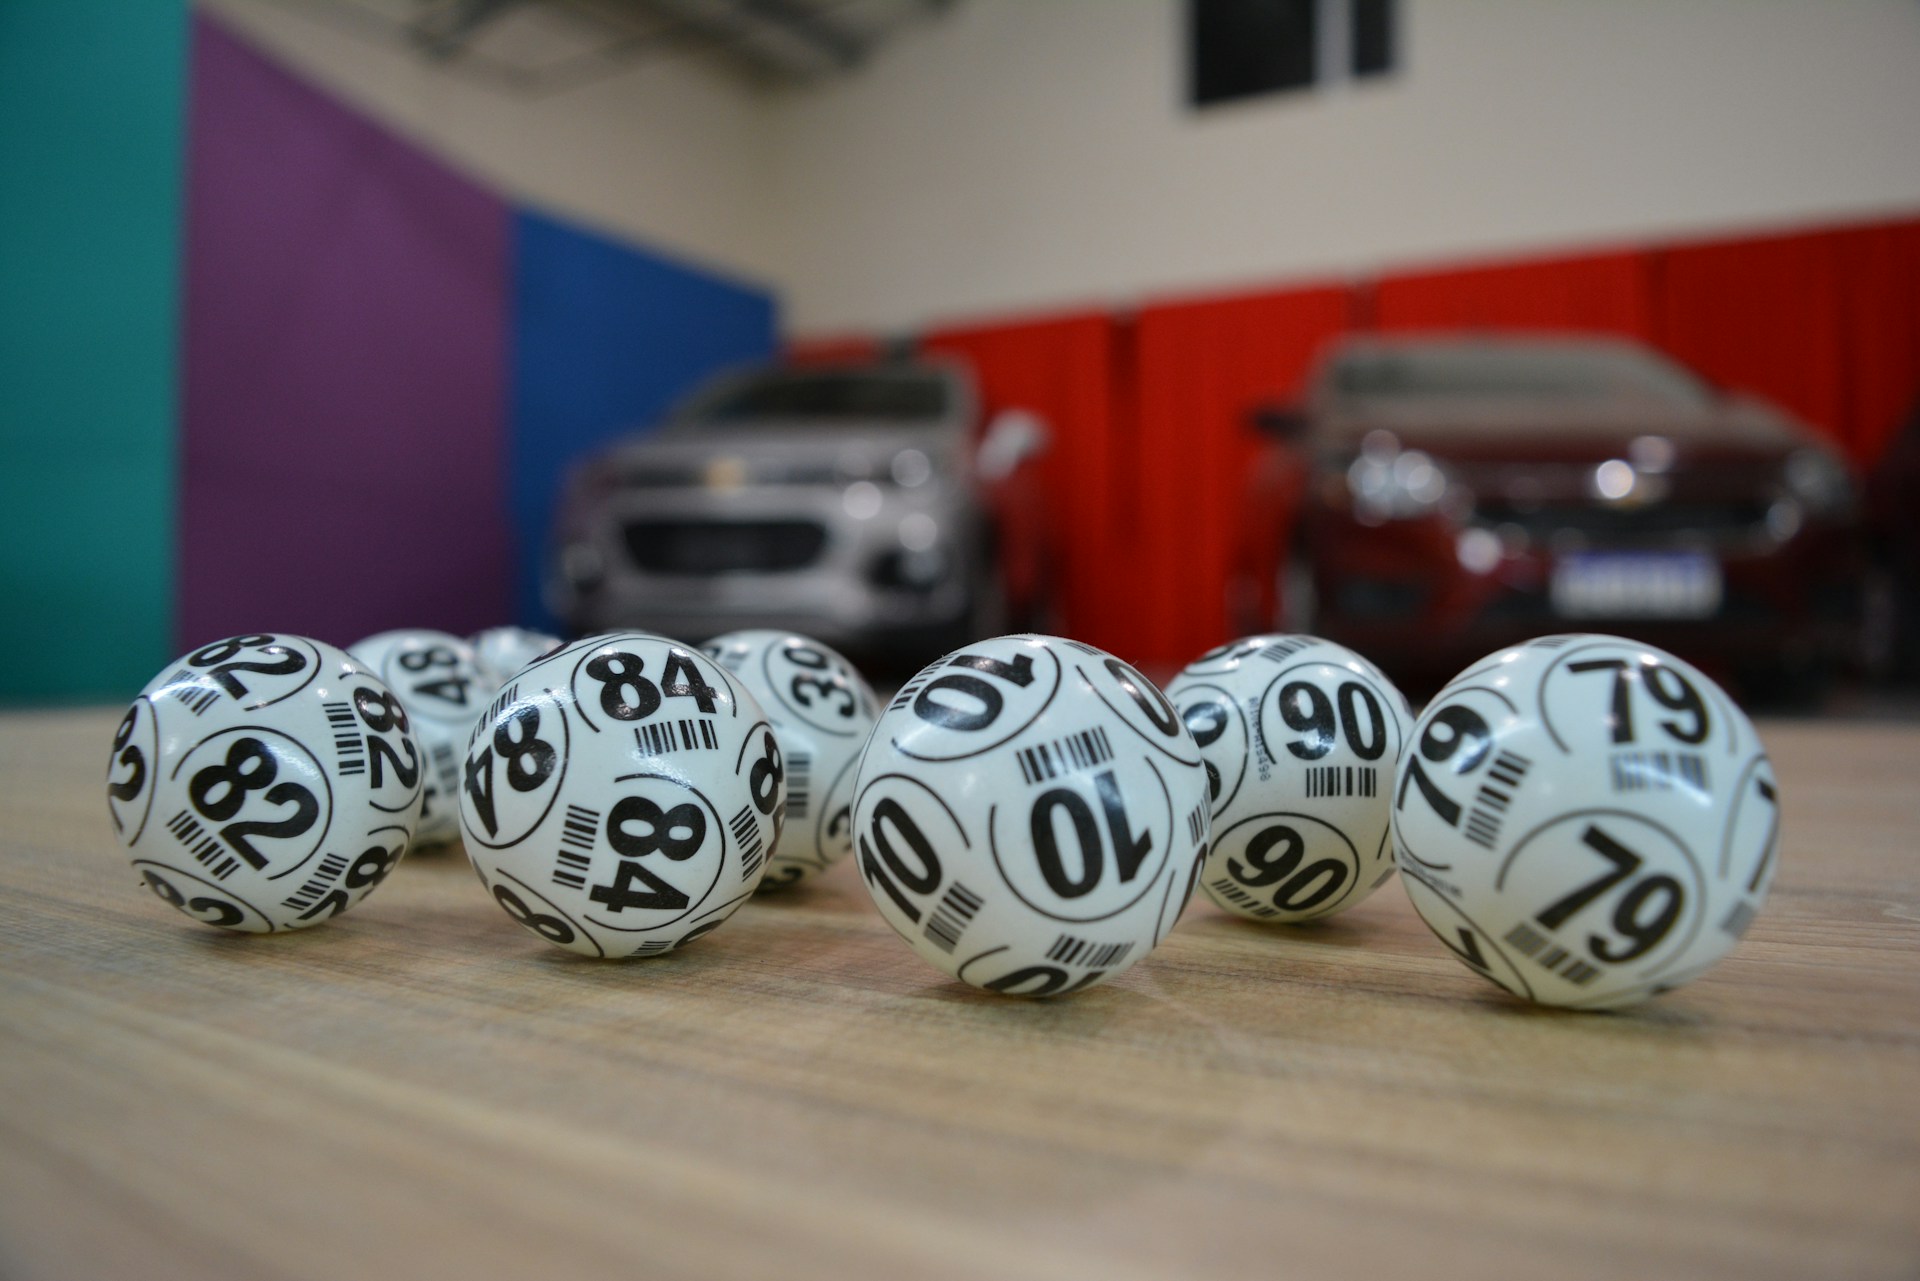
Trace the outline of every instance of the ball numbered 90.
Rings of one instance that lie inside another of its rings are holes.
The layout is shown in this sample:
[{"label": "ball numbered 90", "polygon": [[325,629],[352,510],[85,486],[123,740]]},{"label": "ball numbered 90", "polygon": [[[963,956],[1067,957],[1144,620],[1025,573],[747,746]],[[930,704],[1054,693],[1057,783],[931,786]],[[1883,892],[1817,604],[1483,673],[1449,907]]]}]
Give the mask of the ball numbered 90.
[{"label": "ball numbered 90", "polygon": [[711,640],[701,649],[735,676],[760,703],[773,724],[786,765],[787,807],[780,840],[770,857],[762,888],[791,885],[822,871],[852,851],[851,812],[855,768],[878,713],[877,699],[865,680],[842,655],[815,639],[777,630],[756,629],[732,632]]},{"label": "ball numbered 90", "polygon": [[1208,834],[1207,778],[1197,746],[1165,696],[1133,668],[1094,647],[1060,638],[1026,635],[985,640],[943,658],[905,683],[881,716],[858,770],[853,816],[858,869],[883,917],[921,957],[940,970],[977,987],[1013,995],[1050,996],[1084,989],[1136,964],[1170,931],[1191,892]]},{"label": "ball numbered 90", "polygon": [[1414,907],[1460,961],[1511,992],[1540,1003],[1581,1008],[1620,1007],[1681,985],[1708,969],[1736,944],[1763,904],[1774,869],[1779,827],[1775,776],[1751,723],[1715,683],[1676,657],[1639,642],[1602,635],[1562,635],[1499,652],[1452,679],[1419,717],[1399,765],[1393,813],[1395,854]]},{"label": "ball numbered 90", "polygon": [[1266,922],[1296,923],[1332,915],[1361,901],[1393,875],[1388,839],[1393,767],[1412,718],[1403,695],[1376,667],[1349,649],[1312,636],[1274,634],[1243,638],[1205,654],[1183,670],[1166,691],[1201,749],[1208,773],[1214,836],[1199,885],[1208,898],[1231,913]]},{"label": "ball numbered 90", "polygon": [[475,717],[496,688],[482,675],[469,644],[452,634],[426,629],[405,629],[379,633],[349,646],[349,653],[376,673],[398,694],[411,716],[414,733],[425,759],[422,810],[415,836],[416,844],[427,845],[451,841],[460,834],[457,807],[461,778],[461,760]]},{"label": "ball numbered 90", "polygon": [[364,666],[331,645],[294,635],[257,633],[233,637],[195,649],[149,683],[120,720],[109,756],[107,787],[110,821],[146,885],[163,900],[199,922],[231,930],[264,933],[301,929],[330,919],[356,904],[391,872],[412,839],[422,797],[421,760],[406,711],[387,686]]},{"label": "ball numbered 90", "polygon": [[664,953],[716,928],[753,894],[778,836],[785,799],[785,765],[773,728],[755,699],[707,657],[666,638],[643,633],[611,633],[576,643],[522,669],[475,724],[464,762],[460,814],[467,852],[488,892],[512,918],[550,943],[582,954],[611,958]]}]

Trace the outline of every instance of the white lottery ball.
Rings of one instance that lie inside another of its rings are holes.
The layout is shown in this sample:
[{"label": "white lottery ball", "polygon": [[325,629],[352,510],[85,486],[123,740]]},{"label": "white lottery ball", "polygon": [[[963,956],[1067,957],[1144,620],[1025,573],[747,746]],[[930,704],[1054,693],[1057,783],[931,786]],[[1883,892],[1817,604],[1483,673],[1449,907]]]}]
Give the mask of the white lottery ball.
[{"label": "white lottery ball", "polygon": [[1191,892],[1208,834],[1207,779],[1196,744],[1163,694],[1134,669],[1091,645],[1025,634],[975,643],[928,666],[904,685],[881,716],[858,770],[853,817],[857,866],[882,916],[928,964],[973,986],[1012,995],[1051,996],[1083,989],[1127,969],[1152,950],[1173,926]]},{"label": "white lottery ball", "polygon": [[1359,903],[1393,875],[1388,837],[1394,765],[1413,718],[1403,695],[1374,665],[1349,649],[1309,635],[1250,636],[1211,651],[1186,667],[1167,689],[1206,761],[1212,811],[1212,846],[1200,878],[1202,893],[1229,912],[1264,922],[1295,923],[1326,917]]},{"label": "white lottery ball", "polygon": [[472,648],[460,638],[444,632],[424,629],[405,629],[380,633],[350,645],[349,653],[380,676],[405,704],[425,761],[425,791],[415,841],[422,846],[451,841],[460,835],[457,806],[461,782],[461,763],[475,718],[497,688],[481,674]]},{"label": "white lottery ball", "polygon": [[1543,1004],[1581,1008],[1621,1007],[1683,984],[1709,968],[1735,945],[1763,904],[1774,868],[1779,819],[1774,774],[1752,724],[1715,683],[1675,656],[1639,642],[1602,635],[1561,635],[1496,653],[1452,679],[1419,717],[1399,763],[1393,819],[1396,858],[1413,905],[1442,942],[1469,967],[1513,993]]},{"label": "white lottery ball", "polygon": [[522,669],[563,643],[559,638],[538,631],[511,626],[503,626],[482,630],[467,639],[481,672],[490,685],[488,696],[503,686]]},{"label": "white lottery ball", "polygon": [[467,852],[488,892],[512,918],[550,943],[586,955],[611,958],[664,953],[714,929],[740,907],[760,883],[768,851],[776,844],[785,800],[785,767],[772,726],[756,700],[715,663],[687,646],[656,635],[627,631],[596,636],[553,653],[519,672],[477,722],[465,757],[460,815]]},{"label": "white lottery ball", "polygon": [[726,633],[701,647],[755,696],[773,725],[786,766],[787,807],[780,840],[769,861],[761,888],[791,885],[823,870],[852,851],[851,812],[855,768],[878,715],[878,701],[867,683],[844,656],[815,639],[779,630],[754,629]]},{"label": "white lottery ball", "polygon": [[160,898],[199,922],[238,931],[266,933],[306,928],[351,908],[392,871],[412,838],[422,799],[420,757],[402,702],[366,667],[332,645],[289,634],[247,634],[202,646],[166,668],[131,704],[115,733],[107,776],[109,818],[146,885]]}]

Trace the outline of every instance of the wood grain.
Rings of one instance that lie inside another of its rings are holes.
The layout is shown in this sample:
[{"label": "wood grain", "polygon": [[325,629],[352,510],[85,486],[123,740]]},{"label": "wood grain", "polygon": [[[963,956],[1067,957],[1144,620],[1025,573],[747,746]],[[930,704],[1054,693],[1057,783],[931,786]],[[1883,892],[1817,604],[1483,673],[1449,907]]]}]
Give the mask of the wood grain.
[{"label": "wood grain", "polygon": [[518,929],[484,896],[459,854],[413,857],[362,907],[326,927],[278,938],[231,937],[190,924],[140,888],[109,832],[100,780],[117,711],[0,716],[0,1274],[8,1278],[461,1276],[832,1277],[1916,1277],[1920,1268],[1920,728],[1768,724],[1785,803],[1785,848],[1771,904],[1741,948],[1704,980],[1623,1015],[1573,1015],[1526,1008],[1477,980],[1433,942],[1394,885],[1325,927],[1284,931],[1243,923],[1199,903],[1160,951],[1112,984],[1054,1003],[991,999],[943,980],[894,939],[845,865],[811,889],[752,903],[715,936],[668,958],[609,965],[550,950]]}]

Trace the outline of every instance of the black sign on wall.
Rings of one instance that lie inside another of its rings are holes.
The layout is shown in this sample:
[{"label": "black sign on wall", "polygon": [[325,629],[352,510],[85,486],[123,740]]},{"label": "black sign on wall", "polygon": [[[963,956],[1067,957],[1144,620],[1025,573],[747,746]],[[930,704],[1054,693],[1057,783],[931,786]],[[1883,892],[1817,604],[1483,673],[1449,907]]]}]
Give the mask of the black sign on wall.
[{"label": "black sign on wall", "polygon": [[1396,50],[1396,0],[1188,0],[1189,94],[1192,104],[1202,106],[1270,93],[1310,88],[1341,79],[1376,76],[1394,69]]}]

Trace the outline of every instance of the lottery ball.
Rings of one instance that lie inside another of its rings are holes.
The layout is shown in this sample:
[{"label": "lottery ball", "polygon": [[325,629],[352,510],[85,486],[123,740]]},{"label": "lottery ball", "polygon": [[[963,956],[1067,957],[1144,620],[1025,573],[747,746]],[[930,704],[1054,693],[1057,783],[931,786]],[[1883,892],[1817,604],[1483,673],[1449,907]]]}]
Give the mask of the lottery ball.
[{"label": "lottery ball", "polygon": [[1207,770],[1213,840],[1199,883],[1207,898],[1231,913],[1264,922],[1297,923],[1333,915],[1363,900],[1393,875],[1388,821],[1394,764],[1413,718],[1403,695],[1375,666],[1349,649],[1314,636],[1262,635],[1240,639],[1203,655],[1182,671],[1166,690],[1199,747]]},{"label": "lottery ball", "polygon": [[391,872],[412,839],[424,789],[422,762],[405,706],[369,668],[333,646],[299,636],[263,633],[237,636],[200,647],[169,666],[132,702],[114,734],[107,779],[109,819],[145,884],[160,898],[199,922],[236,931],[268,933],[304,928],[330,919],[356,904]]},{"label": "lottery ball", "polygon": [[408,711],[425,763],[425,788],[415,843],[424,846],[452,841],[460,835],[457,806],[461,780],[461,762],[475,718],[495,689],[481,673],[471,646],[459,638],[441,631],[409,629],[380,633],[349,646],[349,653],[381,677],[398,695]]},{"label": "lottery ball", "polygon": [[595,636],[543,657],[513,678],[476,722],[465,756],[459,812],[466,848],[485,889],[509,916],[551,944],[590,956],[612,958],[665,953],[718,927],[755,891],[779,837],[785,798],[785,763],[771,723],[753,696],[704,654],[660,636],[628,631]]},{"label": "lottery ball", "polygon": [[524,667],[563,644],[559,638],[533,630],[510,626],[503,626],[482,630],[467,639],[481,673],[489,684],[488,696],[503,686]]},{"label": "lottery ball", "polygon": [[1430,928],[1463,963],[1511,992],[1540,1004],[1593,1009],[1627,1005],[1683,984],[1708,969],[1738,942],[1764,901],[1773,872],[1779,828],[1774,772],[1750,721],[1715,683],[1685,662],[1650,645],[1605,635],[1560,635],[1495,653],[1454,678],[1422,712],[1400,757],[1393,809],[1394,852],[1410,899]]},{"label": "lottery ball", "polygon": [[883,918],[925,961],[970,985],[1010,995],[1051,996],[1081,990],[1121,972],[1150,952],[1173,926],[1191,893],[1208,837],[1208,782],[1198,748],[1166,696],[1132,667],[1091,645],[1053,637],[1020,634],[977,643],[940,659],[904,684],[879,719],[857,772],[853,817],[857,867]]},{"label": "lottery ball", "polygon": [[770,857],[761,888],[791,885],[820,872],[852,851],[851,810],[855,768],[878,713],[877,699],[864,679],[843,656],[817,640],[783,631],[758,629],[732,632],[713,639],[702,648],[757,699],[773,725],[786,767],[786,811],[780,839]]}]

